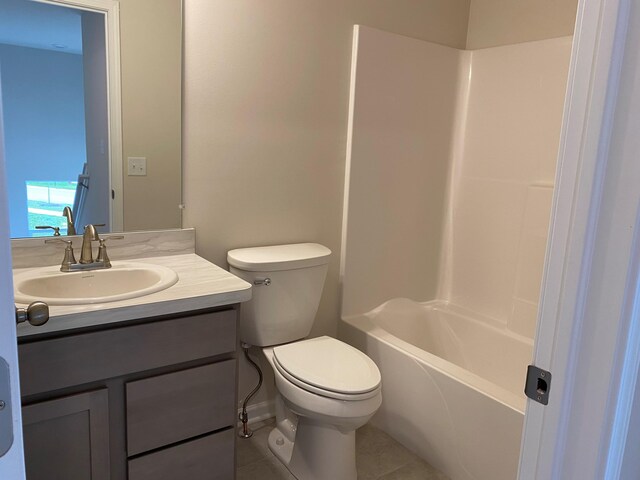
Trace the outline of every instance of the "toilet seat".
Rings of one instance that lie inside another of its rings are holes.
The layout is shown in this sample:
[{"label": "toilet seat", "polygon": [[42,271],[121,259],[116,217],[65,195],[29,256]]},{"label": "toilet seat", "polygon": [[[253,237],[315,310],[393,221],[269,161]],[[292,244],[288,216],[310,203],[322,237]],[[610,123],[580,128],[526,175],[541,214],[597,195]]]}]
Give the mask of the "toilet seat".
[{"label": "toilet seat", "polygon": [[307,391],[330,398],[342,400],[355,401],[371,398],[379,394],[381,378],[379,370],[373,361],[363,353],[353,347],[333,338],[325,336],[278,346],[273,349],[273,359],[275,367],[282,376],[295,385]]}]

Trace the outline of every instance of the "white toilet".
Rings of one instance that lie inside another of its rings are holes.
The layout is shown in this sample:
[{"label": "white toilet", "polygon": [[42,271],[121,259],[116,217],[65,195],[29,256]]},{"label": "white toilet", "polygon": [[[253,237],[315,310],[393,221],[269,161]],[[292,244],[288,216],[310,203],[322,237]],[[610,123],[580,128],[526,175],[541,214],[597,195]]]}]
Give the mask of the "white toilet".
[{"label": "white toilet", "polygon": [[355,430],[366,423],[381,405],[381,375],[375,363],[362,352],[334,338],[324,337],[302,340],[310,332],[320,300],[331,251],[320,244],[306,243],[302,244],[237,249],[228,252],[227,258],[231,272],[254,285],[252,300],[242,305],[240,321],[240,341],[251,345],[263,347],[263,352],[273,369],[278,393],[276,400],[276,426],[269,436],[269,447],[298,480],[353,480],[357,478],[355,462]]}]

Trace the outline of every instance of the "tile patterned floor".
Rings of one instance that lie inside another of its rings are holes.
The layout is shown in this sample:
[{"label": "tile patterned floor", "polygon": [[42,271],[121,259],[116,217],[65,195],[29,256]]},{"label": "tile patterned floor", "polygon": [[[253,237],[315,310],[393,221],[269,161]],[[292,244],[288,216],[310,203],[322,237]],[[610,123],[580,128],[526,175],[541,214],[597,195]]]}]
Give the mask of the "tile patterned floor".
[{"label": "tile patterned floor", "polygon": [[[370,425],[366,425],[357,431],[356,439],[358,480],[449,480],[446,476],[435,469],[380,430]],[[237,458],[237,480],[296,480],[276,458],[267,447],[267,437],[273,426],[273,418],[271,420],[253,425],[254,436],[246,440],[238,439]]]}]

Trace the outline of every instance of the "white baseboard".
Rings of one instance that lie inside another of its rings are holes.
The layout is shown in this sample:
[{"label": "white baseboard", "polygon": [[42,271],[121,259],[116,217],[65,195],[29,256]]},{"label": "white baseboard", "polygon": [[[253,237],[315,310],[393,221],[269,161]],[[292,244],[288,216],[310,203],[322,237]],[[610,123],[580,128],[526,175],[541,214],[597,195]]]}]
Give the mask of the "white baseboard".
[{"label": "white baseboard", "polygon": [[[275,417],[275,405],[274,401],[265,401],[260,403],[247,406],[248,422],[249,426],[250,425],[266,420],[270,418]],[[237,413],[241,413],[241,408],[239,408]],[[241,423],[239,420],[238,424],[240,427]]]}]

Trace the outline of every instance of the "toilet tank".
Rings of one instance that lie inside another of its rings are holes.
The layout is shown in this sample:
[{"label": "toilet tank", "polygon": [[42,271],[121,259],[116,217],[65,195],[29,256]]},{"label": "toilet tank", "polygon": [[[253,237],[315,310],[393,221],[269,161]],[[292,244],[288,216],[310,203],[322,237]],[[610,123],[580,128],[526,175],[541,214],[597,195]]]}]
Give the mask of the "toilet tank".
[{"label": "toilet tank", "polygon": [[229,251],[227,257],[230,268],[230,272],[254,285],[251,300],[241,304],[239,336],[240,340],[251,345],[262,346],[276,345],[293,341],[306,337],[310,333],[322,293],[331,251],[322,245],[313,243],[296,244],[238,249]]}]

